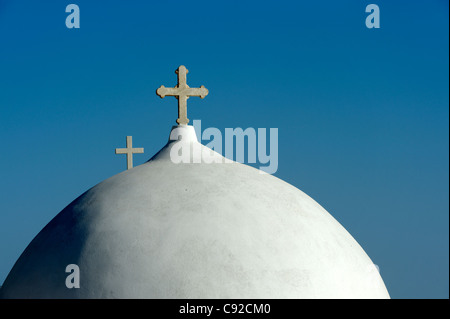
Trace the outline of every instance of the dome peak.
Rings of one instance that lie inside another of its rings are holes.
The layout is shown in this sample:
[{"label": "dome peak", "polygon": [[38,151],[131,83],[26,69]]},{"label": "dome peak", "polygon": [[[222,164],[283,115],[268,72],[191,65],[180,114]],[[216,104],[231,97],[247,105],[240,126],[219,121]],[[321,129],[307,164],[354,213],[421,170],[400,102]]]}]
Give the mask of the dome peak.
[{"label": "dome peak", "polygon": [[181,124],[177,126],[172,126],[172,128],[169,137],[169,143],[173,141],[190,142],[198,142],[198,140],[194,127],[186,124]]}]

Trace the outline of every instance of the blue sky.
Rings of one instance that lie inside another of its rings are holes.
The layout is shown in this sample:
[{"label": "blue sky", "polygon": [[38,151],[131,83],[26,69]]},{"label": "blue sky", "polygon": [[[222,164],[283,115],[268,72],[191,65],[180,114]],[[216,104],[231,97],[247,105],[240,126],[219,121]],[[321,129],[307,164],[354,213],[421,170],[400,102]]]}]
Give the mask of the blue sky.
[{"label": "blue sky", "polygon": [[[115,147],[125,147],[125,135],[132,135],[134,147],[145,147],[145,153],[134,156],[135,165],[142,164],[164,145],[177,116],[176,101],[172,98],[160,99],[154,92],[161,85],[176,85],[175,69],[182,63],[189,69],[188,82],[191,86],[205,85],[211,93],[204,99],[189,99],[188,118],[201,120],[204,128],[279,128],[279,169],[275,175],[301,189],[321,204],[353,235],[380,269],[392,298],[449,298],[449,146],[448,1],[131,1],[48,1],[0,0],[0,131],[1,152],[0,283],[4,280],[16,260],[36,234],[61,210],[84,191],[125,168],[125,157],[113,155]],[[368,29],[365,25],[365,6],[374,2],[380,7],[381,29]],[[81,29],[67,29],[65,6],[75,2],[81,10]]]}]

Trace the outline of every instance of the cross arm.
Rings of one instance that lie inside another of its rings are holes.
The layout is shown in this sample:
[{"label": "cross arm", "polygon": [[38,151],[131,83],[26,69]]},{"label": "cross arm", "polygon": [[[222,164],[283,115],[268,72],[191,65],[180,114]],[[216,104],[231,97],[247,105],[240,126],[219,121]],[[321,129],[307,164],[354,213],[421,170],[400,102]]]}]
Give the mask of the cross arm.
[{"label": "cross arm", "polygon": [[132,148],[132,152],[135,153],[144,153],[144,148]]},{"label": "cross arm", "polygon": [[156,94],[162,98],[166,96],[197,96],[203,99],[205,97],[208,95],[209,91],[203,85],[199,88],[192,88],[188,87],[184,88],[177,87],[171,88],[167,88],[163,86],[157,89]]},{"label": "cross arm", "polygon": [[179,94],[179,89],[175,87],[176,88],[167,88],[162,85],[162,86],[158,88],[156,92],[159,97],[163,98],[166,96],[178,96]]},{"label": "cross arm", "polygon": [[185,89],[186,95],[189,96],[197,96],[201,98],[202,99],[208,95],[209,93],[208,89],[206,89],[203,85],[199,87],[201,88],[191,88]]},{"label": "cross arm", "polygon": [[128,149],[120,148],[122,149],[116,148],[115,150],[115,154],[124,154],[128,153]]}]

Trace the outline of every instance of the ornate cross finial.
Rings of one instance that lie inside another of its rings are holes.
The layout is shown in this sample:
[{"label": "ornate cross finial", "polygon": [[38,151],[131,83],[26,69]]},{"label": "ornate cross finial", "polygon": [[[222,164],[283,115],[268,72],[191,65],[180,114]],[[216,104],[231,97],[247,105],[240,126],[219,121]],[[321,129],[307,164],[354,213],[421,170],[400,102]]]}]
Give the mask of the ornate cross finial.
[{"label": "ornate cross finial", "polygon": [[178,119],[175,121],[179,124],[186,125],[189,123],[189,119],[187,117],[187,99],[191,96],[198,96],[202,99],[207,96],[209,92],[203,85],[199,88],[191,88],[187,85],[186,80],[186,76],[188,72],[185,66],[181,65],[175,72],[178,76],[178,83],[176,87],[172,88],[167,88],[163,86],[159,87],[156,92],[159,97],[163,98],[166,96],[175,96],[178,100]]},{"label": "ornate cross finial", "polygon": [[115,150],[115,154],[127,154],[127,168],[128,170],[132,168],[133,166],[133,153],[144,153],[144,148],[133,148],[132,145],[132,136],[127,136],[126,141],[127,148],[116,148]]}]

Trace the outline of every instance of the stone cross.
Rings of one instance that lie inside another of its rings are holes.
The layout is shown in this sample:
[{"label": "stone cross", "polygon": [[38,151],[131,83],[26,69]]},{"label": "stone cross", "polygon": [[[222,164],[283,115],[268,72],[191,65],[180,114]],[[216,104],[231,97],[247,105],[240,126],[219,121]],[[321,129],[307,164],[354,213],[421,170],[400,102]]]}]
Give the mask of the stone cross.
[{"label": "stone cross", "polygon": [[166,96],[175,96],[178,100],[178,118],[176,121],[178,124],[185,125],[189,124],[189,119],[187,117],[187,99],[191,96],[198,96],[202,99],[207,96],[209,92],[203,85],[199,88],[191,88],[187,85],[186,80],[186,76],[188,72],[185,66],[181,65],[175,72],[178,76],[178,84],[173,88],[167,88],[163,86],[159,87],[156,92],[159,97],[163,98]]},{"label": "stone cross", "polygon": [[132,145],[132,136],[127,136],[126,141],[127,148],[116,148],[115,150],[115,154],[127,154],[127,168],[128,170],[132,168],[133,166],[133,153],[144,153],[144,148],[133,148]]}]

